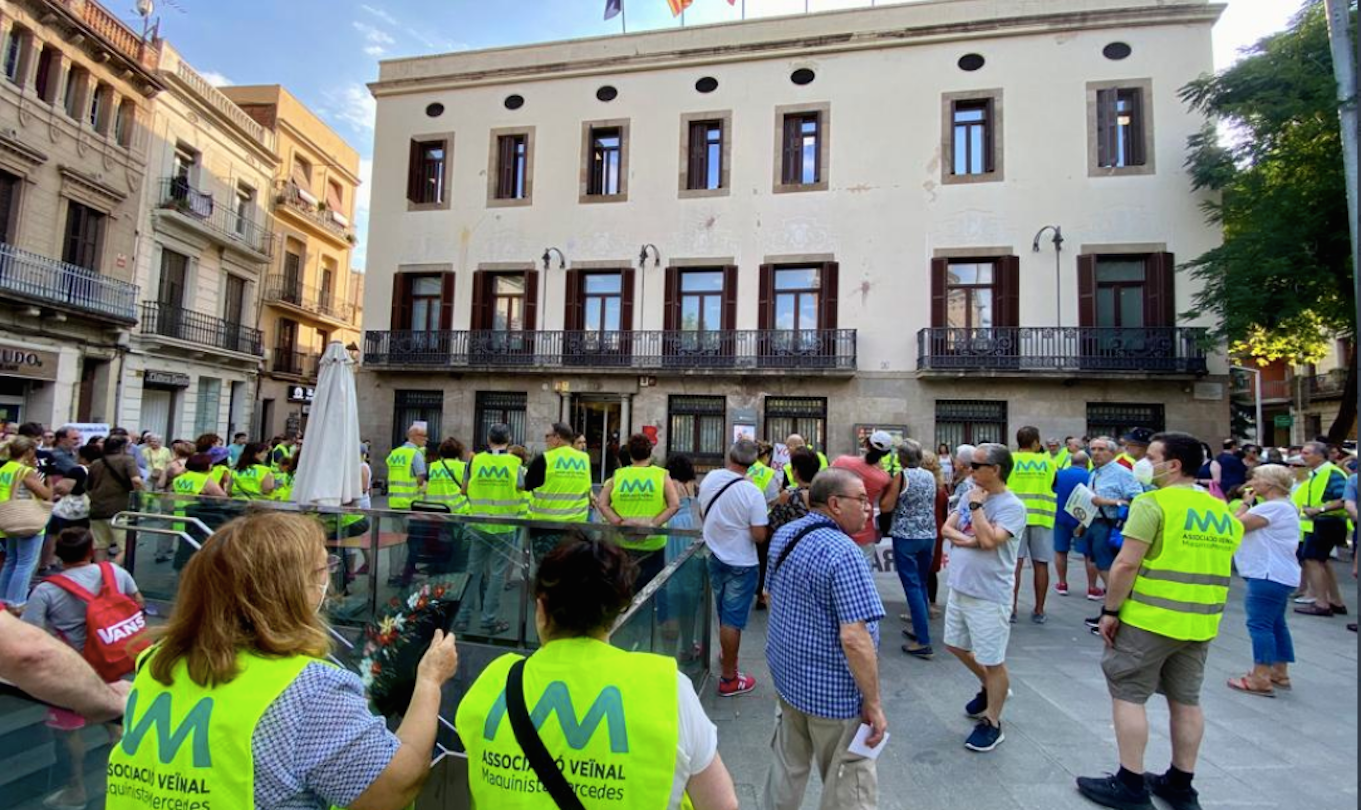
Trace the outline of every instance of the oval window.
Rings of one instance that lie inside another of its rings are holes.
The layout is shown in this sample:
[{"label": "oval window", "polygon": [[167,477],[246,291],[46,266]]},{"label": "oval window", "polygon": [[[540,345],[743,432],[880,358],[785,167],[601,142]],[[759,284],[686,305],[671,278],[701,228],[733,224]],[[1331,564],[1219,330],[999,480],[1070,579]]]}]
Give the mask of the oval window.
[{"label": "oval window", "polygon": [[799,86],[807,85],[813,82],[816,77],[815,71],[807,68],[801,68],[792,72],[790,78],[791,82]]},{"label": "oval window", "polygon": [[440,103],[430,103],[425,109],[425,113],[428,117],[435,118],[440,116],[445,112],[445,107]]},{"label": "oval window", "polygon": [[960,57],[957,64],[960,69],[969,72],[977,71],[983,67],[985,63],[985,59],[982,55],[975,53],[971,53]]},{"label": "oval window", "polygon": [[613,86],[607,85],[599,88],[596,93],[596,97],[599,101],[606,102],[614,100],[618,94],[618,90]]},{"label": "oval window", "polygon": [[1113,42],[1103,47],[1103,55],[1110,60],[1122,60],[1131,55],[1132,51],[1131,46],[1123,42]]},{"label": "oval window", "polygon": [[518,110],[524,105],[525,99],[520,94],[513,94],[506,97],[504,104],[505,107],[510,110]]},{"label": "oval window", "polygon": [[695,89],[701,93],[710,93],[717,89],[718,85],[717,79],[712,77],[703,77],[696,82]]}]

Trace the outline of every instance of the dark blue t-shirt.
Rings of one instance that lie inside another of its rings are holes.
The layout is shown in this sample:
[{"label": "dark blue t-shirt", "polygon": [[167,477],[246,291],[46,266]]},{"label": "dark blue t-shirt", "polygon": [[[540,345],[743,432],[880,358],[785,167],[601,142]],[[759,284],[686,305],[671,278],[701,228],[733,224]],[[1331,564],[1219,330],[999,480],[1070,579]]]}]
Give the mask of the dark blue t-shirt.
[{"label": "dark blue t-shirt", "polygon": [[1064,506],[1078,484],[1087,484],[1091,474],[1088,469],[1077,467],[1069,467],[1059,471],[1056,477],[1055,487],[1057,502],[1056,524],[1072,528],[1079,525],[1078,521],[1064,510]]},{"label": "dark blue t-shirt", "polygon": [[1220,466],[1220,488],[1226,493],[1235,486],[1240,486],[1246,483],[1247,477],[1247,468],[1240,458],[1231,452],[1223,452],[1215,459]]}]

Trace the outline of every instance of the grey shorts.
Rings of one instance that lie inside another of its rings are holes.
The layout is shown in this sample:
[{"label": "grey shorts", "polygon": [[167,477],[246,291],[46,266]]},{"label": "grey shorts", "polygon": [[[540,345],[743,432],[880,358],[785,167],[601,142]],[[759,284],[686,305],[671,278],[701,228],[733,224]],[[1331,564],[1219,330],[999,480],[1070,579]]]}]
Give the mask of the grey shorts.
[{"label": "grey shorts", "polygon": [[1106,649],[1101,663],[1111,697],[1142,706],[1154,692],[1164,694],[1170,701],[1189,706],[1198,705],[1209,646],[1209,641],[1189,641],[1174,639],[1122,623],[1116,633],[1114,646]]},{"label": "grey shorts", "polygon": [[1054,559],[1054,537],[1052,528],[1031,525],[1027,527],[1020,540],[1017,555],[1018,560],[1029,557],[1035,562],[1048,563]]}]

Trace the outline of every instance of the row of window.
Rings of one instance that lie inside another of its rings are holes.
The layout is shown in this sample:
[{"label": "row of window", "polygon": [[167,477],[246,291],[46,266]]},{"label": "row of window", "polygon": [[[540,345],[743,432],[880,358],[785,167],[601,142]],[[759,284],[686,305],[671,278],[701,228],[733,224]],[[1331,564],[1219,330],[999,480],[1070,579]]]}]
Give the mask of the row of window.
[{"label": "row of window", "polygon": [[91,85],[90,70],[70,62],[64,68],[61,50],[55,44],[38,41],[33,32],[15,23],[6,33],[0,55],[0,63],[5,79],[23,89],[31,82],[33,91],[41,101],[54,105],[59,102],[66,116],[76,122],[86,121],[97,134],[111,137],[121,146],[130,147],[136,112],[136,102],[115,92],[112,86],[102,80]]},{"label": "row of window", "polygon": [[[1089,327],[1130,328],[1175,326],[1176,315],[1172,291],[1175,258],[1169,253],[1079,256],[1079,325]],[[1019,256],[936,259],[931,264],[931,326],[965,330],[1020,326]],[[838,265],[834,261],[817,264],[769,264],[759,267],[758,329],[797,330],[837,329]],[[664,285],[664,329],[668,331],[722,331],[735,329],[738,267],[667,267]],[[634,269],[567,270],[563,324],[567,331],[619,332],[634,329]],[[471,323],[474,330],[514,331],[537,328],[538,270],[478,270],[474,279]],[[432,332],[452,330],[455,273],[398,272],[393,279],[391,330]]]},{"label": "row of window", "polygon": [[[943,138],[951,156],[942,176],[946,183],[1002,180],[1001,90],[946,94]],[[1110,83],[1088,86],[1094,108],[1091,157],[1094,173],[1137,173],[1149,164],[1151,133],[1145,111],[1148,82],[1126,86]],[[829,166],[830,104],[777,108],[778,158],[774,183],[775,192],[826,190]],[[730,189],[732,116],[729,112],[682,116],[680,187],[681,196],[702,196]],[[628,119],[583,123],[580,202],[627,200],[629,139]],[[535,128],[494,129],[490,154],[488,204],[493,206],[531,203]],[[453,135],[418,136],[410,141],[407,198],[411,210],[447,207],[451,192]]]},{"label": "row of window", "polygon": [[[691,395],[669,395],[666,424],[666,454],[687,454],[702,470],[721,466],[731,438],[728,428],[728,404],[725,396]],[[935,400],[935,446],[943,443],[952,447],[989,442],[1010,444],[1012,438],[1008,423],[1007,402],[980,400]],[[759,435],[775,443],[796,432],[822,451],[828,447],[828,398],[816,397],[765,396],[763,406],[764,421]],[[468,437],[476,450],[484,449],[487,432],[494,424],[510,425],[513,443],[525,444],[530,437],[527,424],[527,392],[479,391],[475,393],[474,436]],[[1093,402],[1086,405],[1086,436],[1120,436],[1135,428],[1147,428],[1155,432],[1166,429],[1163,404]],[[428,425],[432,444],[439,443],[443,412],[442,391],[397,390],[394,396],[393,447],[404,440],[405,427],[420,420]],[[586,431],[586,424],[573,424],[576,429]],[[592,459],[596,464],[607,464],[608,459]]]},{"label": "row of window", "polygon": [[[70,199],[66,203],[65,219],[63,230],[61,261],[99,273],[107,218],[106,213]],[[18,207],[24,183],[22,178],[0,169],[0,243],[13,244]]]}]

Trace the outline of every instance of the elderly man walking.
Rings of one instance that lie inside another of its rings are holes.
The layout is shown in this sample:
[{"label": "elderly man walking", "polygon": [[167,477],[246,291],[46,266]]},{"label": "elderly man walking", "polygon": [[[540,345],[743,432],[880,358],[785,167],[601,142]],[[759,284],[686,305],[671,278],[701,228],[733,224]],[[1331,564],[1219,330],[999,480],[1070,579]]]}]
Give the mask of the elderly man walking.
[{"label": "elderly man walking", "polygon": [[823,784],[820,806],[823,810],[877,807],[877,777],[874,760],[851,753],[848,749],[862,722],[872,728],[865,744],[875,746],[888,728],[880,697],[877,667],[878,626],[885,613],[867,563],[852,538],[871,516],[871,502],[859,475],[833,467],[816,475],[809,493],[811,513],[779,529],[770,546],[770,616],[766,654],[778,696],[777,728],[772,745],[774,756],[760,805],[767,810],[796,810],[802,803],[811,765],[816,765]]},{"label": "elderly man walking", "polygon": [[[1135,478],[1132,472],[1118,461],[1119,447],[1111,437],[1099,437],[1091,441],[1093,468],[1089,485],[1094,494],[1091,502],[1098,508],[1096,516],[1086,530],[1077,545],[1079,551],[1093,562],[1100,576],[1108,582],[1110,570],[1116,556],[1116,549],[1110,542],[1113,531],[1123,526],[1123,515],[1132,499],[1144,493],[1144,488]],[[1088,599],[1096,602],[1104,598],[1104,592],[1089,580]],[[1100,616],[1085,619],[1086,624],[1095,633]]]}]

